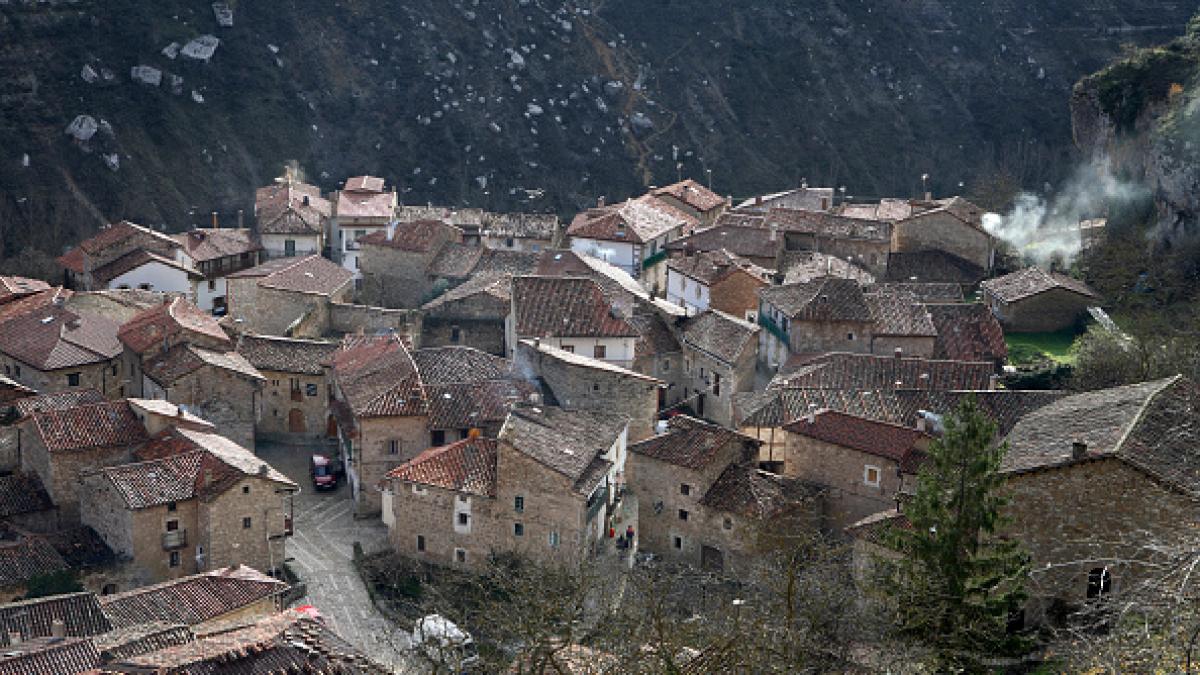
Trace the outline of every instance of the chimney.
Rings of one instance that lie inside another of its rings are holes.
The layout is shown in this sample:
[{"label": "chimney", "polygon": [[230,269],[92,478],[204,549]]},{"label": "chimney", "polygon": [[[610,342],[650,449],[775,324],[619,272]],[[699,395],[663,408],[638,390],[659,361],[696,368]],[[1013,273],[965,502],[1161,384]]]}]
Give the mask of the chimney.
[{"label": "chimney", "polygon": [[262,476],[266,476],[269,474],[270,468],[268,464],[262,463],[258,468],[258,475]]},{"label": "chimney", "polygon": [[542,401],[540,393],[534,392],[529,394],[528,398],[529,402],[533,405],[540,405]]},{"label": "chimney", "polygon": [[806,423],[810,425],[815,424],[815,418],[817,407],[817,405],[811,402],[808,406],[808,411],[805,417]]},{"label": "chimney", "polygon": [[808,186],[807,180],[806,177],[802,178],[800,186],[802,190],[807,190]]},{"label": "chimney", "polygon": [[9,630],[7,634],[8,636],[9,646],[14,646],[19,645],[22,641],[22,635],[20,631],[14,630]]},{"label": "chimney", "polygon": [[919,411],[915,427],[917,431],[922,432],[927,432],[927,421],[923,413]]},{"label": "chimney", "polygon": [[772,224],[770,228],[769,235],[769,241],[774,242],[778,240],[778,229],[776,225]]},{"label": "chimney", "polygon": [[897,346],[894,350],[894,357],[898,360],[903,358],[903,352],[902,347]]},{"label": "chimney", "polygon": [[238,209],[237,214],[237,218],[238,228],[241,229],[244,227],[244,209]]},{"label": "chimney", "polygon": [[1075,440],[1072,444],[1072,459],[1078,460],[1083,458],[1087,455],[1088,447],[1087,443],[1081,440]]},{"label": "chimney", "polygon": [[597,208],[603,208],[606,204],[606,200],[605,196],[599,196],[597,199]]},{"label": "chimney", "polygon": [[757,206],[761,206],[763,201],[762,196],[757,194],[754,198],[754,205]]},{"label": "chimney", "polygon": [[206,487],[210,487],[213,481],[213,476],[211,468],[205,467],[203,471],[203,485]]},{"label": "chimney", "polygon": [[389,222],[387,229],[387,239],[390,241],[394,240],[394,236],[397,224],[395,220]]},{"label": "chimney", "polygon": [[57,638],[62,638],[66,637],[66,629],[65,622],[60,618],[54,618],[51,623],[51,636]]}]

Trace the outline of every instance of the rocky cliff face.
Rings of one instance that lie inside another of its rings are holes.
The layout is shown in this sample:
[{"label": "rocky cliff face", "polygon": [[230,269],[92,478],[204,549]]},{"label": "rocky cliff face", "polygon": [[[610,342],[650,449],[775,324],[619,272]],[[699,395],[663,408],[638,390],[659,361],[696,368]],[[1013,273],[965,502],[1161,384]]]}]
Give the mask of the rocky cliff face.
[{"label": "rocky cliff face", "polygon": [[279,0],[222,4],[177,0],[0,0],[0,260],[30,245],[52,252],[106,220],[124,217],[180,229],[219,209],[228,224],[237,208],[248,209],[253,187],[280,173],[283,162],[293,158],[326,190],[346,175],[369,172],[385,176],[407,203],[434,202],[569,213],[602,193],[616,199],[683,173],[737,196],[809,182],[847,186],[851,195],[912,194],[928,172],[938,193],[957,191],[982,171],[1001,165],[1032,187],[1057,178],[1068,164],[1070,120],[1064,101],[1074,81],[1110,61],[1124,42],[1160,43],[1181,32],[1190,11],[1179,3],[1150,0],[1003,0],[971,4],[945,0],[845,2],[682,0]]}]

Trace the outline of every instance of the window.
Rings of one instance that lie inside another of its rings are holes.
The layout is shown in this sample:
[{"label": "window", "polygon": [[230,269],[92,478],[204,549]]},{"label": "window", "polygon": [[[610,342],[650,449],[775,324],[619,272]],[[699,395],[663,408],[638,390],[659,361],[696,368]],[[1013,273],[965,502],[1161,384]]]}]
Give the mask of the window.
[{"label": "window", "polygon": [[670,360],[665,358],[662,362],[662,366],[661,370],[665,373],[670,371]]},{"label": "window", "polygon": [[355,262],[355,269],[360,269],[361,267],[361,259],[359,256],[355,256],[354,260]]},{"label": "window", "polygon": [[524,496],[519,495],[514,497],[514,510],[518,513],[523,513],[525,503]]},{"label": "window", "polygon": [[684,509],[679,509],[678,514],[679,520],[683,521],[687,521],[689,517],[689,512]]},{"label": "window", "polygon": [[208,290],[210,291],[214,291],[216,286],[216,281],[215,279],[211,279],[207,281]]},{"label": "window", "polygon": [[399,453],[400,444],[399,440],[393,439],[388,441],[388,455],[398,455]]},{"label": "window", "polygon": [[248,485],[243,485],[242,488],[242,493],[245,494],[249,494],[250,492],[250,486]]},{"label": "window", "polygon": [[880,483],[881,473],[879,468],[868,464],[864,469],[863,480],[865,485],[872,487],[879,487]]},{"label": "window", "polygon": [[593,383],[592,386],[592,391],[595,392],[599,392],[600,390],[600,384],[598,383]]},{"label": "window", "polygon": [[169,567],[175,568],[180,566],[180,555],[178,551],[172,551],[169,555]]},{"label": "window", "polygon": [[1107,567],[1102,568],[1095,568],[1090,571],[1088,576],[1087,591],[1087,599],[1102,599],[1111,593],[1111,575]]},{"label": "window", "polygon": [[355,290],[361,291],[363,288],[363,278],[356,278],[354,282]]},{"label": "window", "polygon": [[698,284],[693,287],[693,294],[695,298],[700,298],[701,296],[701,286]]},{"label": "window", "polygon": [[469,502],[469,498],[464,495],[458,495],[457,498],[458,502],[462,504],[468,504]]},{"label": "window", "polygon": [[445,445],[445,430],[433,430],[431,433],[431,445],[434,447],[439,447]]},{"label": "window", "polygon": [[675,549],[683,549],[683,541],[681,537],[675,536],[673,539],[673,545]]},{"label": "window", "polygon": [[416,551],[422,552],[426,550],[425,536],[421,535],[417,535],[416,542]]},{"label": "window", "polygon": [[514,238],[510,237],[508,237],[505,241],[505,245],[506,247],[511,249],[514,245]]},{"label": "window", "polygon": [[68,386],[73,387],[79,386],[81,377],[80,373],[69,373],[67,376],[67,382]]},{"label": "window", "polygon": [[14,375],[18,377],[20,377],[21,373],[21,369],[19,365],[14,364],[13,369],[14,367]]},{"label": "window", "polygon": [[455,558],[456,562],[461,564],[466,562],[467,557],[465,549],[455,549]]},{"label": "window", "polygon": [[175,512],[177,509],[177,504],[173,502],[171,502],[167,504],[167,511],[170,512]]},{"label": "window", "polygon": [[560,534],[556,531],[551,531],[548,535],[548,543],[550,547],[555,548],[559,547],[560,541]]},{"label": "window", "polygon": [[179,522],[175,519],[167,520],[165,525],[166,531],[171,532],[179,530]]},{"label": "window", "polygon": [[727,517],[723,519],[723,528],[726,530],[732,530],[732,519]]},{"label": "window", "polygon": [[850,341],[854,341],[855,339],[855,335],[853,332],[849,332],[848,334],[847,332],[847,340]]},{"label": "window", "polygon": [[685,495],[690,495],[691,490],[691,486],[685,483],[680,485],[680,494]]},{"label": "window", "polygon": [[606,358],[606,345],[595,345],[593,350],[594,354],[594,358],[601,359]]},{"label": "window", "polygon": [[518,522],[514,524],[514,536],[522,537],[524,533],[524,528],[522,523]]},{"label": "window", "polygon": [[311,397],[317,397],[319,390],[317,384],[313,383],[305,384],[305,392],[306,396]]},{"label": "window", "polygon": [[720,396],[720,375],[714,371],[713,376],[713,385],[712,390],[714,396]]},{"label": "window", "polygon": [[469,514],[465,513],[458,513],[457,518],[458,524],[462,526],[467,526],[469,523]]},{"label": "window", "polygon": [[461,338],[461,330],[459,326],[451,326],[450,341],[453,343],[458,343]]},{"label": "window", "polygon": [[286,256],[295,256],[296,252],[296,244],[295,240],[287,239],[284,243],[284,252]]},{"label": "window", "polygon": [[561,349],[568,353],[574,353],[575,351],[575,346],[573,345],[563,345],[562,344]]},{"label": "window", "polygon": [[242,520],[243,529],[250,529],[252,526],[252,517],[244,517]]},{"label": "window", "polygon": [[152,284],[148,283],[143,283],[138,285],[139,289],[148,291],[153,289]]},{"label": "window", "polygon": [[114,377],[118,375],[119,368],[117,364],[113,364],[111,367],[111,373]]}]

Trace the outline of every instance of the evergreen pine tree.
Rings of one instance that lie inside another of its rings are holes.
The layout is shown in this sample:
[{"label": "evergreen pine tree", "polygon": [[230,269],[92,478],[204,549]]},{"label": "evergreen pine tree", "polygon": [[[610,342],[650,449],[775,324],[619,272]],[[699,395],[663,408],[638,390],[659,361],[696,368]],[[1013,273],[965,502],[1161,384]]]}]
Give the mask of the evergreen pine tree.
[{"label": "evergreen pine tree", "polygon": [[1028,557],[1019,543],[998,534],[1005,521],[1001,514],[1007,500],[1000,490],[1003,480],[997,471],[1008,445],[994,444],[995,424],[981,412],[973,398],[969,398],[945,420],[944,434],[933,442],[918,475],[916,494],[901,507],[912,528],[893,530],[893,544],[904,556],[896,563],[890,589],[901,633],[931,647],[939,671],[981,671],[981,657],[1022,654],[1029,646],[1028,639],[1009,630],[1011,616],[1021,608],[1025,598],[1023,587],[1029,568]]}]

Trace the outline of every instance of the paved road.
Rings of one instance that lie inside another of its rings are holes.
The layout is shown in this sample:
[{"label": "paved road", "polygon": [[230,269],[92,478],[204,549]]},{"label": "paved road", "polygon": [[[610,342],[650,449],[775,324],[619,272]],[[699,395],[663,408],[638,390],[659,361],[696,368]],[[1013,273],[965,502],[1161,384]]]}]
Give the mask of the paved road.
[{"label": "paved road", "polygon": [[301,486],[301,493],[296,497],[294,507],[294,534],[287,543],[287,556],[292,559],[293,568],[307,585],[308,595],[302,600],[315,606],[339,635],[353,643],[377,660],[395,667],[397,673],[420,672],[408,664],[403,655],[407,642],[404,631],[376,610],[352,562],[354,541],[358,541],[367,554],[387,547],[387,528],[379,519],[354,520],[348,485],[343,481],[335,491],[317,493],[312,487],[308,464],[309,450],[302,447],[260,443],[256,453]]}]

